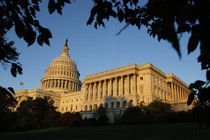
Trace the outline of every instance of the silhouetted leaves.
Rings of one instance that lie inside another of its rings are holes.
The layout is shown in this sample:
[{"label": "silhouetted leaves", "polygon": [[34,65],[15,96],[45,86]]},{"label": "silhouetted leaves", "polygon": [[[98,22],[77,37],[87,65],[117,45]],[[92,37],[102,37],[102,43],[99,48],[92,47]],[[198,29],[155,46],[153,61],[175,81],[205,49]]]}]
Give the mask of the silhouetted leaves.
[{"label": "silhouetted leaves", "polygon": [[15,94],[15,92],[13,88],[12,87],[8,87],[8,90],[13,94]]},{"label": "silhouetted leaves", "polygon": [[124,10],[120,9],[118,10],[118,14],[117,14],[119,22],[122,22],[124,20],[124,16],[125,16],[123,11]]},{"label": "silhouetted leaves", "polygon": [[11,71],[12,76],[16,77],[18,72],[18,74],[22,74],[22,67],[21,67],[19,63],[19,65],[16,63],[12,63],[10,73]]},{"label": "silhouetted leaves", "polygon": [[194,99],[194,98],[196,91],[192,91],[188,97],[187,104],[188,106],[191,105]]},{"label": "silhouetted leaves", "polygon": [[71,1],[69,0],[57,0],[57,2],[54,0],[49,0],[48,6],[48,10],[50,14],[54,13],[56,9],[57,11],[61,16],[62,14],[62,10],[66,2],[67,3],[71,3]]},{"label": "silhouetted leaves", "polygon": [[188,97],[187,105],[188,103],[188,105],[192,104],[193,100],[194,99],[196,99],[192,96],[196,96],[196,97],[200,103],[204,104],[208,106],[210,99],[210,87],[206,85],[208,85],[208,82],[200,81],[202,80],[197,80],[196,82],[192,83],[191,83],[189,87],[192,92],[191,93]]},{"label": "silhouetted leaves", "polygon": [[52,14],[56,9],[56,4],[54,0],[49,0],[48,9],[49,13]]},{"label": "silhouetted leaves", "polygon": [[189,32],[191,29],[190,30],[190,25],[186,23],[184,24],[180,24],[177,29],[177,33]]},{"label": "silhouetted leaves", "polygon": [[[38,44],[43,45],[43,43],[50,45],[49,39],[53,37],[52,36],[50,30],[40,25],[39,22],[36,17],[36,13],[40,11],[39,5],[42,1],[38,0],[34,0],[16,1],[2,0],[0,3],[1,3],[0,10],[0,25],[1,29],[0,34],[0,62],[2,62],[4,66],[7,66],[3,63],[7,63],[12,64],[11,72],[13,76],[16,76],[16,67],[20,70],[20,67],[18,67],[14,65],[18,59],[18,55],[19,55],[16,51],[16,49],[12,47],[15,44],[6,40],[6,36],[8,31],[14,27],[16,35],[20,38],[23,39],[30,47],[37,40]],[[48,9],[50,14],[54,13],[55,9],[59,14],[62,14],[62,10],[65,4],[70,3],[72,2],[69,0],[49,0],[48,7]]]},{"label": "silhouetted leaves", "polygon": [[198,80],[195,82],[190,84],[189,88],[192,89],[201,89],[202,87],[205,83],[204,81]]},{"label": "silhouetted leaves", "polygon": [[105,19],[108,21],[110,17],[116,17],[116,13],[113,9],[112,10],[113,6],[112,2],[101,0],[98,0],[94,1],[95,3],[94,7],[91,9],[91,13],[89,18],[87,22],[87,25],[93,24],[92,23],[95,18],[96,20],[95,24],[94,22],[94,27],[97,29],[98,24],[100,26],[102,25],[104,27],[105,27],[104,20]]},{"label": "silhouetted leaves", "polygon": [[210,68],[209,70],[207,70],[206,74],[206,78],[209,82],[210,80]]},{"label": "silhouetted leaves", "polygon": [[188,47],[188,54],[189,54],[194,51],[197,47],[200,40],[200,30],[199,26],[193,26],[192,29],[191,37],[189,38]]},{"label": "silhouetted leaves", "polygon": [[[12,112],[12,111],[15,107],[17,102],[14,97],[13,94],[14,94],[14,90],[10,87],[7,89],[1,86],[0,87],[0,115],[1,117],[6,115],[7,113]],[[3,122],[1,122],[2,120],[0,119],[1,124]],[[0,128],[2,127],[0,124]]]},{"label": "silhouetted leaves", "polygon": [[204,104],[210,100],[210,87],[206,88],[204,88],[200,89],[198,94],[197,95],[198,98],[201,103]]},{"label": "silhouetted leaves", "polygon": [[46,28],[40,27],[40,32],[41,32],[39,36],[38,35],[37,40],[38,44],[42,46],[43,44],[44,43],[48,45],[50,45],[49,40],[49,38],[52,38],[52,35],[50,31],[48,31],[50,30]]}]

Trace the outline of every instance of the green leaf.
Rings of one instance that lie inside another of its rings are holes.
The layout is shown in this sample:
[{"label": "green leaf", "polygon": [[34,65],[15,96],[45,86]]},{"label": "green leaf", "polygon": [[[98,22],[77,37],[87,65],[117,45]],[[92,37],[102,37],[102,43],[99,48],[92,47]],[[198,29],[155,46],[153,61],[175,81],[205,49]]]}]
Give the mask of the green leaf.
[{"label": "green leaf", "polygon": [[193,89],[201,89],[202,87],[205,83],[204,81],[198,80],[195,82],[190,84],[189,88],[192,90]]},{"label": "green leaf", "polygon": [[20,75],[21,75],[23,70],[21,66],[17,65],[17,70]]},{"label": "green leaf", "polygon": [[43,40],[42,34],[41,34],[37,37],[37,41],[40,46],[42,46],[44,41]]},{"label": "green leaf", "polygon": [[178,33],[187,32],[185,31],[189,32],[190,30],[190,25],[188,24],[182,24],[178,26],[177,33]]},{"label": "green leaf", "polygon": [[194,51],[197,47],[200,40],[201,29],[199,25],[195,25],[192,27],[191,36],[188,43],[188,54],[189,54]]},{"label": "green leaf", "polygon": [[193,35],[191,35],[190,39],[189,37],[188,48],[188,54],[189,54],[194,51],[195,51],[195,50],[197,47],[199,42],[199,38],[197,36]]},{"label": "green leaf", "polygon": [[87,25],[89,25],[93,22],[94,18],[95,15],[97,11],[97,7],[95,6],[91,9],[91,13],[89,18],[87,22]]},{"label": "green leaf", "polygon": [[24,39],[28,44],[28,46],[32,45],[35,41],[36,37],[36,32],[32,30],[32,28],[28,29],[27,29],[25,33],[23,39],[24,37]]},{"label": "green leaf", "polygon": [[30,7],[30,12],[34,18],[35,16],[36,18],[36,13],[34,8],[32,7]]},{"label": "green leaf", "polygon": [[48,10],[50,14],[54,13],[56,8],[56,4],[54,0],[50,0],[48,4]]},{"label": "green leaf", "polygon": [[24,25],[20,19],[18,19],[16,23],[15,28],[16,35],[20,38],[22,38],[24,35],[25,28]]},{"label": "green leaf", "polygon": [[116,7],[120,5],[120,2],[119,1],[115,3],[114,7]]},{"label": "green leaf", "polygon": [[[176,31],[175,32],[174,19],[172,18],[165,18],[164,20],[159,23],[161,24],[162,22],[163,26],[162,24],[161,26],[163,30],[162,32],[167,40],[172,44],[172,46],[178,54],[179,57],[181,57],[180,47],[179,42]],[[162,34],[158,34],[159,37]]]},{"label": "green leaf", "polygon": [[8,90],[13,94],[15,94],[15,92],[13,88],[12,87],[8,87]]},{"label": "green leaf", "polygon": [[206,74],[206,78],[209,82],[210,80],[210,68],[209,70],[207,70]]},{"label": "green leaf", "polygon": [[123,10],[121,9],[120,8],[117,14],[119,22],[122,22],[124,19],[124,15],[125,17]]},{"label": "green leaf", "polygon": [[188,97],[187,104],[188,106],[191,105],[191,104],[194,99],[195,91],[192,91]]},{"label": "green leaf", "polygon": [[16,77],[17,73],[16,68],[16,64],[14,63],[12,63],[10,71],[13,77]]},{"label": "green leaf", "polygon": [[97,23],[96,21],[94,25],[95,29],[97,29]]},{"label": "green leaf", "polygon": [[206,102],[210,100],[210,88],[201,88],[203,89],[199,90],[199,94],[198,92],[197,96],[201,103],[202,103]]}]

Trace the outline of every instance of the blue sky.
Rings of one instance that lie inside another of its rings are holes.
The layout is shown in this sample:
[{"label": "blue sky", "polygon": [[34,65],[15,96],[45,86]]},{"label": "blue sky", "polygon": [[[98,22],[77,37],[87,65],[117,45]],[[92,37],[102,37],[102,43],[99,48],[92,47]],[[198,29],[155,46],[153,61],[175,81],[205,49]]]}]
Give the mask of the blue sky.
[{"label": "blue sky", "polygon": [[[7,38],[16,42],[15,45],[19,53],[21,53],[19,61],[23,67],[23,75],[19,75],[15,78],[11,76],[10,71],[8,66],[8,70],[0,69],[1,76],[0,85],[7,87],[12,86],[15,90],[39,88],[41,78],[45,76],[45,71],[48,67],[53,59],[57,57],[61,54],[62,47],[64,46],[66,38],[68,38],[70,51],[69,52],[71,58],[76,62],[80,75],[80,80],[82,80],[85,76],[99,72],[131,64],[135,64],[139,65],[147,63],[151,63],[165,73],[173,73],[188,84],[198,79],[205,80],[205,71],[201,71],[200,64],[196,61],[199,54],[199,49],[187,56],[187,42],[189,37],[186,33],[180,41],[181,47],[182,57],[180,60],[174,49],[172,48],[170,43],[163,41],[158,42],[157,39],[151,38],[143,27],[139,30],[135,27],[130,26],[119,35],[117,37],[116,34],[125,24],[121,24],[116,21],[111,19],[106,25],[105,30],[103,27],[96,29],[92,26],[87,26],[86,23],[89,17],[91,6],[92,8],[92,1],[81,0],[77,0],[71,4],[65,6],[62,17],[57,14],[49,15],[48,13],[46,4],[42,5],[41,11],[37,16],[39,19],[41,24],[51,30],[53,37],[50,41],[51,45],[50,47],[46,45],[40,46],[36,43],[27,48],[27,44],[16,36],[13,29],[10,33],[9,31]],[[20,85],[20,81],[24,83],[24,85]]]}]

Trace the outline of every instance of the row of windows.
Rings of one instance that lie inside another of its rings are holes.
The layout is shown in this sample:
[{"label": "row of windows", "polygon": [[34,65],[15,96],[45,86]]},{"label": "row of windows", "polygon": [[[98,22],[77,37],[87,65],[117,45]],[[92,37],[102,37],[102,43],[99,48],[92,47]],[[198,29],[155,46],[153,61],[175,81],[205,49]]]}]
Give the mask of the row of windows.
[{"label": "row of windows", "polygon": [[78,76],[76,72],[72,71],[58,70],[52,70],[54,71],[49,71],[47,75],[60,75],[69,76],[73,77],[78,78]]},{"label": "row of windows", "polygon": [[[65,103],[74,102],[74,99],[70,99],[63,101],[63,103]],[[75,101],[76,102],[80,100],[82,100],[77,98],[76,97]]]},{"label": "row of windows", "polygon": [[61,108],[61,112],[75,111],[79,111],[77,110],[79,109],[77,105],[75,105],[75,108],[72,104],[68,107],[69,106],[63,107]]},{"label": "row of windows", "polygon": [[118,101],[114,102],[106,103],[104,105],[102,104],[96,105],[98,104],[86,105],[84,107],[84,111],[88,111],[97,110],[99,106],[102,106],[107,109],[113,109],[122,108],[131,107],[133,102],[133,100],[129,100],[131,101],[126,102],[128,101],[121,101],[123,102]]}]

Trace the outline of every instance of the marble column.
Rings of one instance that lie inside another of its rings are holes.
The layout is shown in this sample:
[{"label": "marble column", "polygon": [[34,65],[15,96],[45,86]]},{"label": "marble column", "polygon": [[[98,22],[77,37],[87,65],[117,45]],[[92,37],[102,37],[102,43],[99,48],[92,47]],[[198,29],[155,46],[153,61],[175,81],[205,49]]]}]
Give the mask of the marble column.
[{"label": "marble column", "polygon": [[120,81],[121,79],[120,90],[120,95],[124,95],[124,77],[122,75],[121,77]]},{"label": "marble column", "polygon": [[99,81],[98,84],[98,101],[101,97],[101,81]]},{"label": "marble column", "polygon": [[106,95],[106,80],[104,80],[103,83],[103,99]]}]

